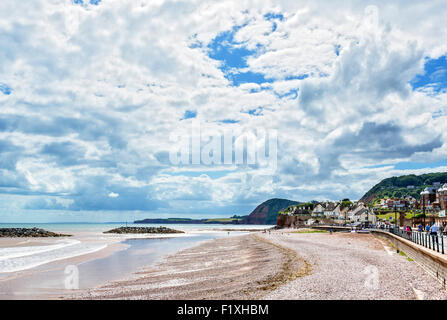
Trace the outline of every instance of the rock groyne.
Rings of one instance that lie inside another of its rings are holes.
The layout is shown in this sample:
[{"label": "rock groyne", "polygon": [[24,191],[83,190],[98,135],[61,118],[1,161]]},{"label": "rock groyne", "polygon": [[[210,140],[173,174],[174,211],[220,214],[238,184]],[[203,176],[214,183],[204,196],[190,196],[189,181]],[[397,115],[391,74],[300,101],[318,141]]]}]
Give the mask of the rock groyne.
[{"label": "rock groyne", "polygon": [[0,228],[0,237],[63,237],[70,236],[72,235],[60,234],[56,233],[44,230],[45,229],[35,228]]},{"label": "rock groyne", "polygon": [[155,234],[166,234],[181,233],[185,233],[182,231],[176,230],[159,226],[161,227],[121,227],[117,228],[104,232],[105,233],[126,234],[148,234],[146,233]]}]

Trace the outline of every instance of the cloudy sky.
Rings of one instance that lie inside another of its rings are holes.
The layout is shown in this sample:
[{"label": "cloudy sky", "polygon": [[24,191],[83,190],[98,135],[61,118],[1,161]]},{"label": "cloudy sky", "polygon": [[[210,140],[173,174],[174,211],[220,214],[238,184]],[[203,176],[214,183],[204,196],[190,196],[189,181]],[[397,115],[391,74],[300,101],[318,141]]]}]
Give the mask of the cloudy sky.
[{"label": "cloudy sky", "polygon": [[[388,176],[447,170],[447,7],[444,1],[372,1],[367,5],[362,1],[238,1],[80,0],[2,0],[0,4],[0,222],[39,221],[122,221],[135,218],[176,216],[211,217],[247,214],[260,202],[275,197],[297,200],[359,198],[373,185]],[[259,130],[277,133],[277,166],[274,172],[258,165],[202,165],[173,164],[168,153],[181,142],[171,140],[173,132],[187,133],[193,121],[199,122],[213,134],[228,130],[238,135]]]}]

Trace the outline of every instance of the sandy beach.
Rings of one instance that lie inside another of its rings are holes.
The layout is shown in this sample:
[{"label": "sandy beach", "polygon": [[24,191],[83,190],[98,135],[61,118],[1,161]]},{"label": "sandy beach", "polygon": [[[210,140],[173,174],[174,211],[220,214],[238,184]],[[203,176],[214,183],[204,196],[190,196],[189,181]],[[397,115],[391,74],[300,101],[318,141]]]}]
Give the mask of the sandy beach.
[{"label": "sandy beach", "polygon": [[[161,241],[167,239],[191,237],[191,233],[179,234],[104,234],[100,232],[71,232],[72,237],[40,238],[0,238],[0,299],[56,299],[73,291],[65,289],[65,282],[66,277],[65,270],[67,266],[77,266],[82,273],[84,266],[90,266],[81,275],[81,286],[96,285],[108,279],[119,279],[128,275],[126,273],[119,275],[120,270],[112,264],[107,272],[103,272],[99,278],[98,273],[103,267],[101,261],[115,255],[121,251],[128,250],[130,246],[126,241],[133,240]],[[122,269],[135,271],[131,261],[125,267],[119,262],[118,266]],[[100,263],[101,266],[89,265],[90,262],[94,264]],[[150,258],[145,260],[151,262]]]},{"label": "sandy beach", "polygon": [[285,249],[276,246],[255,235],[247,235],[219,239],[206,242],[198,246],[181,251],[168,257],[154,267],[142,271],[136,274],[130,280],[115,282],[71,297],[73,298],[92,299],[259,299],[267,292],[286,282],[289,277],[295,277],[307,271],[308,266],[294,254]]},{"label": "sandy beach", "polygon": [[[135,274],[127,280],[115,282],[74,295],[65,297],[72,299],[348,299],[415,299],[447,299],[447,292],[441,285],[413,261],[404,256],[392,252],[387,243],[369,234],[338,233],[334,234],[318,233],[295,233],[287,231],[275,231],[270,234],[258,233],[249,235],[212,240],[169,256],[156,265]],[[377,282],[371,282],[372,275],[377,277]]]}]

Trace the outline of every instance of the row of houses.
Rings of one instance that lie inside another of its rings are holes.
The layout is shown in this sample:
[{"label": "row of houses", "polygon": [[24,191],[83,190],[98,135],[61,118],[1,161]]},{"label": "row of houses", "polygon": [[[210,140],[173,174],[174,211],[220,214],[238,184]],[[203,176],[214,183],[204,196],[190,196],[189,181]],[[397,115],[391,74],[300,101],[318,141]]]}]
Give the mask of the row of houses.
[{"label": "row of houses", "polygon": [[447,210],[447,184],[442,185],[442,187],[440,183],[434,183],[433,186],[426,187],[420,194],[420,198],[419,200],[415,198],[410,195],[408,195],[403,198],[392,198],[382,199],[375,205],[374,209],[402,210],[413,209],[424,209],[430,211],[434,211],[438,212]]},{"label": "row of houses", "polygon": [[[377,223],[377,215],[361,201],[348,202],[336,201],[326,201],[321,203],[289,207],[284,213],[288,215],[301,216],[312,216],[306,223],[313,223],[319,220],[328,219],[336,223],[344,223],[357,222],[373,224]],[[402,198],[395,198],[383,199],[376,205],[374,209],[405,210],[410,208],[419,209],[424,208],[427,210],[438,210],[437,212],[447,211],[447,184],[442,185],[438,184],[434,184],[433,186],[425,188],[422,192],[419,200],[409,195]]]},{"label": "row of houses", "polygon": [[318,219],[318,217],[321,217],[349,222],[363,222],[376,223],[376,217],[374,213],[370,209],[366,207],[364,203],[360,201],[359,202],[355,202],[350,206],[343,206],[342,202],[333,202],[325,201],[327,202],[318,203],[314,208],[312,212],[312,217]]},{"label": "row of houses", "polygon": [[435,184],[431,187],[427,187],[420,193],[421,197],[419,202],[420,208],[424,208],[428,210],[439,211],[443,211],[447,210],[447,183],[441,186],[439,184]]},{"label": "row of houses", "polygon": [[403,199],[399,198],[394,198],[382,199],[376,204],[374,208],[377,209],[391,209],[389,210],[396,208],[397,210],[410,209],[418,208],[418,200],[410,195],[406,195]]}]

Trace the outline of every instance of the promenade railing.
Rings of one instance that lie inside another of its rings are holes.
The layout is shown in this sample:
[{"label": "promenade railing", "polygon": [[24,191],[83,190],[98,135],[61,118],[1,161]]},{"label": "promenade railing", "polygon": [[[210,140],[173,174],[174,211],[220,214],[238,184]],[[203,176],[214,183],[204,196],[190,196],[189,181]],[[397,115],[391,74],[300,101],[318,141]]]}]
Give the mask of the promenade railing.
[{"label": "promenade railing", "polygon": [[440,253],[445,254],[446,250],[444,246],[445,242],[445,235],[439,234],[431,234],[430,232],[410,231],[403,230],[399,228],[387,228],[383,229],[378,229],[380,230],[387,231],[393,234],[413,242]]}]

